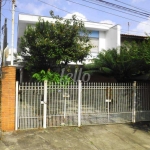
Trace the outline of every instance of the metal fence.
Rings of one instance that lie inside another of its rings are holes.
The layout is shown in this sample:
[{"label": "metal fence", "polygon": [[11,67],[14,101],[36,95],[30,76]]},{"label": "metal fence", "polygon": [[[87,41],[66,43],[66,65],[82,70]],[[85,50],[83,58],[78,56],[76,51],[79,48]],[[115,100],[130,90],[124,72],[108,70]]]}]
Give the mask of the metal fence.
[{"label": "metal fence", "polygon": [[120,123],[142,121],[150,121],[150,85],[145,83],[107,83],[81,83],[81,81],[74,83],[67,84],[47,83],[46,81],[43,83],[23,83],[19,86],[17,81],[16,86],[16,129],[41,128],[60,126],[71,126],[92,125],[101,124],[116,123]]},{"label": "metal fence", "polygon": [[135,121],[150,121],[150,84],[148,83],[137,83],[136,88],[135,86],[136,99],[135,104],[136,102],[135,107]]}]

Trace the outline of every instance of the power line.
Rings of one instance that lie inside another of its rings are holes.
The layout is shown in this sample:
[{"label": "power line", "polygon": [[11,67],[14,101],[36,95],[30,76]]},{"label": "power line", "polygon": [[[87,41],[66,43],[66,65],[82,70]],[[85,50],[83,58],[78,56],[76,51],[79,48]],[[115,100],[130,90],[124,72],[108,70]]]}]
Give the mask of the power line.
[{"label": "power line", "polygon": [[[39,0],[37,1],[39,1],[46,4],[47,5],[49,5],[62,11],[66,12],[70,14],[72,14],[72,13],[63,9],[57,7],[46,2]],[[33,14],[20,11],[16,10],[14,10],[16,11],[14,12],[21,13],[29,15],[33,15]],[[8,21],[13,21],[11,19],[7,17],[3,14],[2,14],[4,17],[8,19]],[[132,31],[132,32],[137,33],[144,33],[142,32],[136,31]],[[3,10],[7,10],[12,11],[10,9],[2,8]],[[122,32],[127,32],[129,31],[125,30],[121,29]],[[86,19],[82,17],[77,15],[77,17],[79,17],[84,19]],[[94,21],[88,20],[86,20],[92,22]],[[38,14],[37,16],[39,16]],[[16,22],[15,24],[17,24]],[[115,28],[115,30],[116,30],[116,29]]]},{"label": "power line", "polygon": [[41,0],[37,0],[39,1],[46,4],[58,9],[68,13],[71,13],[63,9],[57,7],[46,2]]},{"label": "power line", "polygon": [[107,13],[115,16],[129,20],[143,24],[148,25],[150,25],[150,24],[142,23],[139,21],[135,20],[125,17],[111,13],[107,12],[103,10],[97,9],[83,4],[79,3],[69,0],[66,1],[69,1],[78,5],[79,5],[89,8],[99,11]]},{"label": "power line", "polygon": [[129,11],[133,13],[134,13],[147,17],[149,17],[150,15],[149,13],[147,13],[136,10],[126,7],[112,3],[102,0],[94,0],[97,1],[100,3],[103,3],[112,7],[113,7],[127,11]]},{"label": "power line", "polygon": [[[63,9],[57,7],[46,2],[41,0],[37,0],[47,5],[49,5],[62,11],[66,12],[70,14],[72,14],[72,13]],[[140,31],[135,32],[137,31],[132,31],[132,32],[136,33],[140,33],[138,32]],[[86,19],[80,16],[77,16],[84,19]],[[127,32],[129,31],[122,30],[121,28],[122,31]],[[140,23],[139,21],[135,21],[135,22],[139,22]],[[91,22],[93,21],[89,20],[87,21],[91,21]],[[141,33],[143,33],[143,32],[139,32]],[[108,13],[107,11],[106,13]],[[127,17],[126,19],[128,19]],[[134,21],[133,19],[132,21]],[[68,1],[69,1],[70,0],[68,0]],[[72,1],[71,0],[71,2],[72,2]],[[92,7],[92,9],[93,9],[93,8]],[[120,17],[121,17],[121,16],[120,15]],[[131,20],[131,19],[130,18],[130,20]],[[143,22],[143,24],[144,24],[144,23]]]},{"label": "power line", "polygon": [[[101,6],[107,8],[117,11],[119,10],[116,10],[116,9],[105,6],[95,3],[91,2],[88,0],[82,0],[87,2],[90,3]],[[118,12],[120,12],[128,14],[139,18],[145,19],[147,18],[142,17],[129,13],[121,11]]]},{"label": "power line", "polygon": [[[2,12],[1,15],[5,18],[7,18],[11,23],[12,21],[12,20],[4,15]],[[7,10],[9,9],[4,9]],[[15,24],[17,24],[16,22]]]},{"label": "power line", "polygon": [[7,0],[5,0],[4,4],[0,7],[2,7],[6,4]]},{"label": "power line", "polygon": [[[46,2],[39,0],[37,1],[44,3],[45,3],[45,4],[53,7],[62,11],[66,12],[70,14],[72,14],[72,13],[63,9],[57,7]],[[33,15],[33,14],[20,11],[15,10],[15,12],[19,12],[20,13]],[[1,8],[4,10],[7,10],[12,11],[9,9]],[[80,16],[77,16],[83,19],[86,19]],[[3,14],[3,16],[4,16],[4,15]],[[8,19],[9,19],[9,18],[8,17]]]},{"label": "power line", "polygon": [[[46,2],[41,0],[37,0],[47,5],[49,5],[62,11],[66,12],[70,14],[72,14],[72,13],[63,9],[57,7]],[[80,16],[77,16],[84,19],[86,19]],[[140,32],[133,31],[133,32],[138,33]],[[123,32],[129,32],[127,31],[123,30],[125,31]],[[89,20],[87,21],[91,21],[91,22],[93,21]],[[123,31],[122,28],[121,30]],[[143,33],[142,31],[141,33]],[[127,18],[126,17],[126,19],[127,19]]]},{"label": "power line", "polygon": [[150,13],[150,12],[138,7],[128,4],[124,2],[122,2],[118,0],[113,0],[123,4],[134,8],[140,10],[144,11],[148,13]]}]

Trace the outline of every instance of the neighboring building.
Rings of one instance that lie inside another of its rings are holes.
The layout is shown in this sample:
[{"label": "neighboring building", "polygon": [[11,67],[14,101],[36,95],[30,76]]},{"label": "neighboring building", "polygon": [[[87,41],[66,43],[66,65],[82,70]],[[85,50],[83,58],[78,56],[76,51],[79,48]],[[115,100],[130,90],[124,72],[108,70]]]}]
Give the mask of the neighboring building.
[{"label": "neighboring building", "polygon": [[135,35],[127,34],[121,34],[121,44],[125,41],[132,42],[130,41],[134,41],[138,43],[139,43],[145,40],[146,38],[146,36]]},{"label": "neighboring building", "polygon": [[[94,46],[95,47],[91,49],[91,56],[88,56],[85,61],[85,63],[90,63],[92,59],[96,57],[99,52],[104,49],[115,48],[120,46],[120,25],[116,25],[114,26],[110,24],[101,23],[91,22],[85,21],[87,22],[84,22],[86,28],[91,31],[91,34],[89,36],[91,39],[91,41]],[[31,15],[19,14],[18,23],[18,31],[17,42],[18,40],[17,47],[17,51],[20,52],[19,45],[20,39],[23,35],[25,30],[28,25],[33,25],[33,27],[35,23],[38,22],[39,16]],[[43,19],[47,21],[53,22],[54,20],[53,18],[45,17],[41,17],[41,19]]]}]

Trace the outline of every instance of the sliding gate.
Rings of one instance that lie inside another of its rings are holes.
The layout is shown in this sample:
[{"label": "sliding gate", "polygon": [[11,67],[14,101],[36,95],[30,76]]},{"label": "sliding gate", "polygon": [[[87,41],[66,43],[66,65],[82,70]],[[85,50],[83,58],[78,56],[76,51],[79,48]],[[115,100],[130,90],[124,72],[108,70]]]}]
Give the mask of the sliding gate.
[{"label": "sliding gate", "polygon": [[119,123],[132,122],[132,114],[133,94],[133,88],[132,83],[84,83],[82,89],[82,121],[81,121],[83,125],[103,124],[112,123]]},{"label": "sliding gate", "polygon": [[61,126],[71,126],[92,125],[114,123],[122,123],[140,121],[150,121],[150,101],[149,103],[150,96],[150,88],[149,84],[131,83],[81,83],[81,80],[77,83],[63,84],[52,83],[48,84],[46,81],[43,83],[22,83],[19,87],[17,82],[16,87],[16,129],[41,128]]}]

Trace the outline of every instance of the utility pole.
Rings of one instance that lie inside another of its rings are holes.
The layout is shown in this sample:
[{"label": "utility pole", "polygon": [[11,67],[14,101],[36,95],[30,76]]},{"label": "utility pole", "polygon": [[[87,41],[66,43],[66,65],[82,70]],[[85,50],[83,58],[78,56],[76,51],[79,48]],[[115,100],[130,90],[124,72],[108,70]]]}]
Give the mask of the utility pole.
[{"label": "utility pole", "polygon": [[[1,61],[2,61],[2,55],[1,42],[1,10],[2,4],[2,0],[0,0],[0,44],[1,56]],[[1,67],[2,67],[2,66],[1,65]],[[2,63],[2,62],[1,62],[1,63]]]},{"label": "utility pole", "polygon": [[4,33],[3,44],[3,51],[7,46],[7,18],[5,18],[5,22],[3,27],[2,25],[3,35]]},{"label": "utility pole", "polygon": [[2,56],[2,62],[1,64],[3,67],[4,63],[3,65],[4,55],[4,51],[7,46],[7,18],[5,18],[5,23],[2,27],[3,32],[4,36],[3,41]]},{"label": "utility pole", "polygon": [[14,22],[15,8],[15,1],[17,0],[12,0],[12,31],[11,44],[11,66],[13,66],[13,58],[14,44]]},{"label": "utility pole", "polygon": [[128,34],[129,36],[129,31],[130,23],[128,21]]},{"label": "utility pole", "polygon": [[[2,4],[1,6],[2,0],[0,0],[0,48],[1,54],[1,58],[2,60],[2,56],[1,45],[1,8]],[[1,84],[2,70],[2,61],[1,59],[1,63],[0,74],[0,96],[1,94],[2,88]],[[1,110],[1,95],[0,97],[0,112]],[[2,132],[0,132],[0,140],[2,137]],[[0,129],[1,127],[1,119],[0,121]],[[0,116],[1,118],[1,113]]]}]

